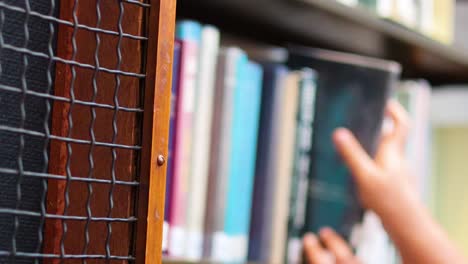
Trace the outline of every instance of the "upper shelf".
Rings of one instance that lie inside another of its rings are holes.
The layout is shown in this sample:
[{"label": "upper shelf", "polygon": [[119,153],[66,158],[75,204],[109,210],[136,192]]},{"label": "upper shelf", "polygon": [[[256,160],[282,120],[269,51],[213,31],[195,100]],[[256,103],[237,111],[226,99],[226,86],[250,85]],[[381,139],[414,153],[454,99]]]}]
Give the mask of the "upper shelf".
[{"label": "upper shelf", "polygon": [[468,82],[468,53],[457,48],[441,44],[422,35],[390,21],[381,19],[370,12],[359,8],[353,8],[342,5],[333,0],[182,0],[178,0],[178,15],[183,17],[192,18],[219,26],[224,31],[276,44],[294,43],[344,51],[393,60],[397,61],[402,64],[404,77],[413,78],[424,78],[436,83],[445,83]]}]

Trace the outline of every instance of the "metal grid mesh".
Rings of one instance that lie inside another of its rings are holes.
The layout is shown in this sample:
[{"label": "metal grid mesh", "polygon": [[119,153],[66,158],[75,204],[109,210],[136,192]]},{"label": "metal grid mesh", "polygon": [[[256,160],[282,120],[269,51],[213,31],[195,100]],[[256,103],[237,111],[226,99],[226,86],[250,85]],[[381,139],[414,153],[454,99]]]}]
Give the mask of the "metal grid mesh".
[{"label": "metal grid mesh", "polygon": [[138,185],[137,165],[140,151],[140,131],[143,108],[142,103],[144,75],[141,56],[144,52],[146,38],[141,25],[150,4],[142,0],[0,0],[0,263],[61,263],[132,262],[134,258],[130,239],[136,222],[134,201]]}]

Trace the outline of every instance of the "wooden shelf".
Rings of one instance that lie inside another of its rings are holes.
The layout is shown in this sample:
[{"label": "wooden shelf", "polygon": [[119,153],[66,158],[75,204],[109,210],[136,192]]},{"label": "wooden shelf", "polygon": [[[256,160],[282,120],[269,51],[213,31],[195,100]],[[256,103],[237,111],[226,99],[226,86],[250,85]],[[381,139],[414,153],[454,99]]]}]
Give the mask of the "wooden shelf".
[{"label": "wooden shelf", "polygon": [[409,78],[425,78],[435,84],[444,83],[468,82],[468,53],[457,48],[444,45],[393,22],[381,19],[367,10],[348,7],[331,0],[178,0],[178,17],[194,18],[205,23],[209,23],[219,26],[223,31],[273,44],[284,45],[288,43],[307,45],[349,52],[398,61],[404,67],[403,76]]}]

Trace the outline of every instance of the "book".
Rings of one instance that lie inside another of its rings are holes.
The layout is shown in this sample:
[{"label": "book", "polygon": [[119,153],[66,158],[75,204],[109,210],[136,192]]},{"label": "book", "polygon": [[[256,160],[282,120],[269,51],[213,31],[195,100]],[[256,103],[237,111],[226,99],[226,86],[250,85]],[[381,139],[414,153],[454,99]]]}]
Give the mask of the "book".
[{"label": "book", "polygon": [[163,234],[162,249],[164,252],[168,250],[168,239],[170,227],[169,222],[170,217],[171,201],[172,178],[173,174],[174,160],[175,140],[177,117],[176,113],[177,97],[177,91],[179,83],[180,60],[181,56],[182,43],[176,40],[174,43],[174,54],[173,58],[172,79],[171,97],[170,122],[169,132],[167,165],[166,180],[165,207],[164,221],[163,228]]},{"label": "book", "polygon": [[248,260],[255,261],[267,262],[272,252],[272,221],[274,210],[273,200],[276,195],[276,183],[277,179],[276,166],[279,148],[279,134],[282,123],[280,116],[284,106],[285,82],[288,74],[288,70],[283,64],[269,63],[263,63],[263,79],[262,98],[260,115],[259,134],[262,136],[258,139],[253,198],[249,239],[249,247]]},{"label": "book", "polygon": [[336,0],[340,3],[348,6],[356,6],[358,4],[358,0]]},{"label": "book", "polygon": [[468,212],[465,206],[466,202],[466,187],[468,183],[468,179],[466,173],[468,166],[466,159],[466,151],[468,147],[468,113],[465,109],[468,102],[468,92],[466,84],[449,86],[436,87],[433,91],[431,98],[431,113],[432,135],[432,162],[433,166],[432,171],[434,199],[435,203],[433,207],[434,216],[446,231],[451,240],[461,249],[464,254],[468,254],[468,239],[465,234],[468,232],[468,227],[464,224],[468,219]]},{"label": "book", "polygon": [[379,16],[385,18],[389,18],[395,15],[395,0],[378,0],[377,3],[376,9]]},{"label": "book", "polygon": [[288,226],[286,254],[285,263],[301,263],[302,241],[302,231],[304,227],[308,185],[308,178],[310,167],[310,153],[312,144],[313,124],[315,104],[316,82],[316,73],[309,68],[305,68],[300,71],[298,109],[296,119],[296,131],[294,151],[294,159],[290,190],[288,222]]},{"label": "book", "polygon": [[468,14],[468,2],[458,1],[456,2],[455,11],[455,19],[454,26],[455,30],[454,37],[454,45],[461,48],[465,50],[468,50],[468,36],[466,33],[465,28],[468,23],[468,16],[465,15]]},{"label": "book", "polygon": [[194,109],[194,96],[197,77],[198,51],[201,32],[201,25],[196,22],[190,21],[182,21],[177,23],[176,38],[182,42],[179,88],[177,90],[178,99],[176,109],[177,115],[174,154],[174,164],[172,173],[171,204],[169,220],[170,227],[169,236],[169,255],[176,257],[182,257],[185,253],[186,227],[186,218],[188,187],[189,182],[191,158],[192,138],[192,121]]},{"label": "book", "polygon": [[192,157],[188,196],[187,217],[186,255],[188,259],[195,260],[201,260],[203,240],[202,236],[205,210],[208,173],[210,154],[209,150],[211,137],[211,127],[214,96],[214,91],[216,67],[220,35],[218,29],[212,26],[204,26],[201,33],[201,39],[199,51],[199,60],[198,73],[195,97],[195,107],[193,117],[193,138]]},{"label": "book", "polygon": [[363,263],[395,264],[400,263],[399,258],[391,241],[388,236],[378,215],[371,211],[365,211],[363,218],[362,223],[357,226],[357,231],[354,232],[351,238],[351,244],[355,245],[355,256]]},{"label": "book", "polygon": [[231,262],[243,262],[247,260],[251,205],[254,179],[256,154],[262,85],[262,69],[260,65],[252,62],[247,61],[247,55],[240,60],[238,78],[234,93],[234,105],[232,123],[230,168],[229,172],[226,204],[224,229],[227,240],[227,247],[223,253],[222,261]]},{"label": "book", "polygon": [[454,39],[454,33],[455,17],[454,19],[455,11],[455,0],[434,0],[433,17],[434,20],[432,29],[430,31],[429,36],[438,41],[444,44],[448,45],[453,43]]},{"label": "book", "polygon": [[285,89],[281,105],[282,110],[279,115],[280,125],[278,137],[278,150],[276,160],[276,168],[275,170],[276,184],[274,192],[275,194],[273,201],[273,211],[271,235],[272,241],[270,257],[267,260],[268,263],[283,263],[285,258],[285,247],[287,239],[287,233],[289,210],[289,201],[291,181],[291,176],[293,171],[296,124],[296,117],[298,108],[299,92],[299,82],[302,74],[298,71],[289,73],[286,79]]},{"label": "book", "polygon": [[246,39],[231,35],[223,33],[221,44],[224,46],[234,46],[238,47],[247,53],[248,56],[251,60],[263,63],[269,63],[286,64],[288,56],[288,52],[285,48],[278,46],[261,43],[252,40]]},{"label": "book", "polygon": [[210,149],[211,157],[210,161],[205,212],[204,239],[203,254],[204,258],[217,260],[222,259],[226,249],[226,236],[224,229],[226,201],[227,197],[226,195],[229,172],[230,171],[232,127],[234,100],[234,93],[238,80],[237,76],[246,59],[246,55],[241,49],[230,47],[220,49],[218,57],[218,62],[216,72],[215,90],[211,136],[211,144]]},{"label": "book", "polygon": [[310,164],[308,194],[304,232],[317,232],[321,228],[327,226],[336,230],[340,235],[349,240],[354,227],[362,220],[363,210],[359,203],[351,175],[336,150],[332,141],[332,133],[336,128],[345,127],[351,130],[368,153],[374,155],[381,128],[384,110],[388,98],[399,77],[400,69],[399,64],[393,62],[344,53],[301,47],[290,47],[289,65],[293,68],[310,67],[317,71],[319,77],[317,87],[315,111],[313,141],[310,158]]},{"label": "book", "polygon": [[407,111],[411,121],[411,128],[408,135],[406,153],[407,159],[411,165],[415,177],[413,181],[420,197],[428,206],[430,202],[431,182],[430,177],[430,106],[431,88],[428,82],[421,80],[407,80],[399,84],[399,88],[397,92],[397,97]]},{"label": "book", "polygon": [[364,7],[371,11],[376,12],[377,10],[377,4],[378,0],[359,0],[359,4]]},{"label": "book", "polygon": [[419,21],[418,25],[419,29],[423,34],[430,35],[430,33],[434,26],[434,0],[420,0],[419,3]]},{"label": "book", "polygon": [[377,0],[376,7],[377,13],[380,17],[384,18],[389,19],[412,29],[417,29],[419,20],[418,15],[419,14],[418,7],[418,0]]}]

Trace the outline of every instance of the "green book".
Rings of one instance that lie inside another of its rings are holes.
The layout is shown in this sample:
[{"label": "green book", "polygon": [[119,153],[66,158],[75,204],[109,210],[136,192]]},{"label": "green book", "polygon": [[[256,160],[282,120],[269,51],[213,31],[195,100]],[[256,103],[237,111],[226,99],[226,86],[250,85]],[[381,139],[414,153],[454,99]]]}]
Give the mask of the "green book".
[{"label": "green book", "polygon": [[356,192],[353,179],[347,167],[343,162],[332,141],[332,134],[338,127],[345,127],[351,130],[367,152],[373,157],[380,134],[384,111],[387,100],[399,76],[400,66],[394,62],[381,60],[345,53],[295,46],[290,48],[289,64],[291,68],[308,66],[314,69],[318,73],[316,99],[311,152],[310,157],[308,191],[305,224],[303,232],[317,232],[323,227],[331,227],[346,239],[350,238],[353,231],[362,219],[363,209],[359,202]]},{"label": "green book", "polygon": [[360,5],[366,8],[367,9],[368,9],[375,12],[377,9],[377,0],[359,0],[359,5]]}]

